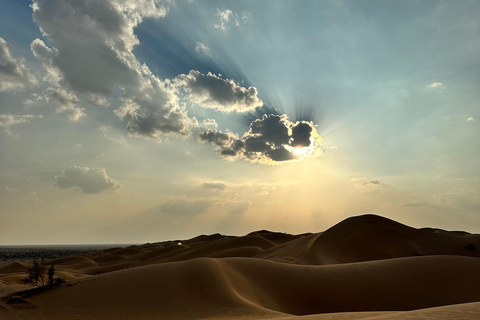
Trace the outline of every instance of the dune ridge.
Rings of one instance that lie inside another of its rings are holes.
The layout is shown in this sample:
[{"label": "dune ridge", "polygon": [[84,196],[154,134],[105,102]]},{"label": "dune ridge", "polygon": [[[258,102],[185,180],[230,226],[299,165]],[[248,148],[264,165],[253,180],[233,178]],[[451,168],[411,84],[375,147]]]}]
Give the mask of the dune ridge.
[{"label": "dune ridge", "polygon": [[440,319],[480,319],[480,235],[456,231],[452,232],[430,228],[416,229],[379,216],[364,215],[347,219],[321,233],[296,235],[260,230],[241,237],[226,236],[218,234],[200,236],[186,240],[179,240],[104,250],[92,253],[53,260],[59,275],[67,279],[66,285],[37,293],[15,292],[27,288],[20,284],[24,264],[16,263],[0,268],[0,319],[244,319],[290,319],[297,316],[302,319],[412,319],[433,315]]}]

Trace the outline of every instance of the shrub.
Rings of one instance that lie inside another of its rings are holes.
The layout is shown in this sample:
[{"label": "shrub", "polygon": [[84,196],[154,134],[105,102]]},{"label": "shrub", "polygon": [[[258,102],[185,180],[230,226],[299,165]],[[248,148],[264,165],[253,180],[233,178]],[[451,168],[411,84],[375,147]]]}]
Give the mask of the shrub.
[{"label": "shrub", "polygon": [[[21,281],[26,284],[30,284],[37,287],[43,287],[47,285],[50,286],[57,285],[65,282],[64,278],[55,277],[55,270],[52,264],[47,271],[47,267],[44,261],[39,262],[34,259],[32,266],[27,267],[27,275]],[[45,275],[47,275],[47,283],[45,280]]]}]

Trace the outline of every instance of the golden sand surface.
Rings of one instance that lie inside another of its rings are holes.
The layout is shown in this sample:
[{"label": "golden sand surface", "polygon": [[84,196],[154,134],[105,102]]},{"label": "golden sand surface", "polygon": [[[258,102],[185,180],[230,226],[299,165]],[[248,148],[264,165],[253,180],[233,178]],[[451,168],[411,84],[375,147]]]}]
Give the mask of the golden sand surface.
[{"label": "golden sand surface", "polygon": [[429,228],[416,229],[379,216],[365,215],[347,219],[321,233],[293,235],[262,230],[238,237],[219,235],[203,235],[187,240],[179,240],[110,249],[48,261],[55,266],[57,275],[68,281],[56,287],[33,290],[20,281],[25,276],[26,263],[16,262],[0,268],[0,319],[273,319],[279,320],[296,319],[303,320],[338,319],[480,319],[480,235]]}]

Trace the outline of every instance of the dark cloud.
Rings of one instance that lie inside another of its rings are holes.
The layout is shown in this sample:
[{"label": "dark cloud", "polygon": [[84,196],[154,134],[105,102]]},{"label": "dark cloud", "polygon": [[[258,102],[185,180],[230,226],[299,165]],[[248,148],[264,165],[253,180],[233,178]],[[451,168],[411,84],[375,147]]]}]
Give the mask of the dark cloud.
[{"label": "dark cloud", "polygon": [[300,122],[298,123],[292,127],[292,141],[291,145],[294,147],[300,147],[309,146],[310,144],[310,138],[312,130],[312,126],[309,123],[305,122]]},{"label": "dark cloud", "polygon": [[25,65],[23,59],[13,57],[13,48],[10,43],[7,43],[4,39],[0,37],[0,91],[16,90],[25,88],[27,85],[34,84],[37,82],[35,77],[31,74]]},{"label": "dark cloud", "polygon": [[218,131],[210,129],[206,129],[205,131],[199,133],[198,137],[199,141],[203,142],[207,142],[215,145],[219,147],[221,151],[221,155],[226,156],[230,156],[234,157],[243,150],[245,146],[245,142],[237,138],[237,136],[230,132],[225,133]]},{"label": "dark cloud", "polygon": [[199,140],[202,142],[208,142],[217,146],[220,150],[220,155],[228,157],[242,157],[250,161],[271,164],[278,162],[300,159],[306,156],[313,156],[318,155],[321,151],[319,148],[321,140],[317,133],[314,124],[307,122],[301,122],[293,123],[289,121],[285,115],[265,115],[260,119],[254,120],[250,125],[249,131],[245,133],[241,139],[229,132],[223,132],[207,129],[199,134]]},{"label": "dark cloud", "polygon": [[175,85],[185,90],[190,101],[203,107],[215,109],[221,111],[230,112],[234,111],[239,112],[244,112],[253,110],[258,107],[263,105],[263,101],[258,98],[257,88],[253,87],[246,88],[232,80],[228,79],[224,79],[212,73],[203,74],[198,71],[191,70],[188,75],[184,74],[180,75],[175,78]]},{"label": "dark cloud", "polygon": [[104,168],[93,168],[72,166],[67,169],[62,171],[61,175],[55,177],[57,187],[62,188],[74,188],[88,194],[100,193],[106,191],[113,191],[121,188],[120,184],[114,179],[108,176]]},{"label": "dark cloud", "polygon": [[170,134],[189,135],[188,123],[190,123],[190,120],[185,113],[177,112],[173,112],[165,116],[154,114],[150,114],[147,116],[135,114],[129,114],[128,116],[129,120],[127,126],[127,130],[130,134],[147,137],[155,139],[159,139],[160,134]]}]

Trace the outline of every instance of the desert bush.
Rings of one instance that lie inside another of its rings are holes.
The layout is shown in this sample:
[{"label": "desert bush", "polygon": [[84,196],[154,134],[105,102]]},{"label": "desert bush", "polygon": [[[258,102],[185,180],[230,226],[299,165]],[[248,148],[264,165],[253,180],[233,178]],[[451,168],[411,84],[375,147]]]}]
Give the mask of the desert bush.
[{"label": "desert bush", "polygon": [[36,260],[34,260],[31,267],[27,267],[27,275],[21,281],[26,284],[30,284],[37,287],[42,287],[47,285],[50,286],[57,285],[65,282],[64,278],[55,277],[55,272],[54,265],[51,265],[47,271],[47,266],[44,261],[39,262]]}]

